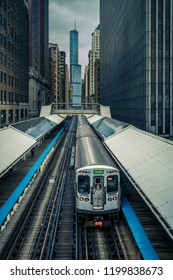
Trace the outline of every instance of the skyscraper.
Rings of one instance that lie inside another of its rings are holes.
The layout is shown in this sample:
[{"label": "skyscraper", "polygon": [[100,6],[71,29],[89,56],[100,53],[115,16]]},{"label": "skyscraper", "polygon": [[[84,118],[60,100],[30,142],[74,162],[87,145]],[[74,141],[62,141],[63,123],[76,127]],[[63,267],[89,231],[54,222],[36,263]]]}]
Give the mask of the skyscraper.
[{"label": "skyscraper", "polygon": [[6,126],[11,123],[17,122],[28,118],[29,112],[28,82],[28,5],[26,1],[16,0],[17,1],[8,0],[0,1],[0,127]]},{"label": "skyscraper", "polygon": [[110,105],[112,116],[117,119],[130,123],[140,128],[156,134],[169,135],[173,137],[172,84],[173,75],[172,75],[173,17],[173,1],[167,0],[126,0],[122,1],[116,0],[100,0],[100,9],[101,39],[100,43],[101,47],[100,63],[101,67],[100,92],[100,102],[104,105]]},{"label": "skyscraper", "polygon": [[89,52],[88,56],[89,60],[89,101],[92,102],[98,102],[98,95],[96,98],[96,89],[95,87],[96,83],[95,78],[96,80],[95,69],[96,71],[95,65],[95,61],[99,59],[100,57],[100,24],[99,24],[92,34],[92,48]]},{"label": "skyscraper", "polygon": [[65,70],[66,60],[66,53],[64,51],[60,51],[60,94],[61,102],[64,103],[65,103],[65,98],[66,88],[65,90],[66,82],[66,78],[65,74],[66,74]]},{"label": "skyscraper", "polygon": [[48,14],[49,8],[49,0],[40,0],[40,42],[41,46],[40,51],[40,74],[44,77],[47,82],[49,78],[49,47],[48,49],[49,41],[49,12]]},{"label": "skyscraper", "polygon": [[75,29],[71,31],[70,32],[70,80],[72,84],[72,100],[71,100],[73,105],[76,104],[80,104],[81,102],[81,94],[82,96],[81,87],[81,65],[78,64],[78,30],[77,32],[76,27],[75,25]]},{"label": "skyscraper", "polygon": [[29,95],[30,113],[30,117],[38,116],[42,105],[48,104],[49,100],[50,91],[49,86],[49,60],[48,37],[48,0],[28,0],[29,12]]},{"label": "skyscraper", "polygon": [[50,71],[52,75],[51,87],[52,89],[52,96],[51,101],[58,104],[59,103],[61,102],[60,93],[60,52],[58,44],[49,43],[49,47],[51,60],[53,65],[52,69]]},{"label": "skyscraper", "polygon": [[72,80],[72,71],[71,69],[73,65],[77,65],[78,63],[78,31],[76,30],[72,30],[74,31],[70,31],[70,80]]}]

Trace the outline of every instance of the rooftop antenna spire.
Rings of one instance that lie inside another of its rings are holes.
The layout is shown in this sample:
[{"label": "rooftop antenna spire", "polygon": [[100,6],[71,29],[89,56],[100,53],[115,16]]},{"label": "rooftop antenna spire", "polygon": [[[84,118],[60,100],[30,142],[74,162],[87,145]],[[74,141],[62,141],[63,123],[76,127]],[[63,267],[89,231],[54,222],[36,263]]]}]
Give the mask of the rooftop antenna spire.
[{"label": "rooftop antenna spire", "polygon": [[76,31],[76,18],[74,24],[74,28]]}]

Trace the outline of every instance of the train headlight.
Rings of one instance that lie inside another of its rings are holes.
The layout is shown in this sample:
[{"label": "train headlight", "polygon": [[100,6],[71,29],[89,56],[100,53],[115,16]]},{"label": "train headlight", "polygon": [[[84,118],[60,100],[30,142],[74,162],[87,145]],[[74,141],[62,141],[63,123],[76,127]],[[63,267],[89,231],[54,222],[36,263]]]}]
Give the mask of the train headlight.
[{"label": "train headlight", "polygon": [[80,197],[79,199],[80,201],[84,201],[84,197]]},{"label": "train headlight", "polygon": [[85,202],[88,202],[89,200],[89,198],[85,198]]},{"label": "train headlight", "polygon": [[113,200],[114,201],[118,200],[117,199],[115,195],[114,197],[109,197],[108,200],[110,202]]}]

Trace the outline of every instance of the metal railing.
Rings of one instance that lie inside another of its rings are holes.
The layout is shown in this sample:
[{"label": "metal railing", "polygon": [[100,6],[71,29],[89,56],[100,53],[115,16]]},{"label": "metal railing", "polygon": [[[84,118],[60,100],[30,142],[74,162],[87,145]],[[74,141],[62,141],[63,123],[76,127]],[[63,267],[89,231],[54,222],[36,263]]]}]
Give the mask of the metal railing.
[{"label": "metal railing", "polygon": [[51,106],[51,114],[99,114],[100,116],[100,104],[96,103],[78,103],[74,104],[70,103],[52,103]]}]

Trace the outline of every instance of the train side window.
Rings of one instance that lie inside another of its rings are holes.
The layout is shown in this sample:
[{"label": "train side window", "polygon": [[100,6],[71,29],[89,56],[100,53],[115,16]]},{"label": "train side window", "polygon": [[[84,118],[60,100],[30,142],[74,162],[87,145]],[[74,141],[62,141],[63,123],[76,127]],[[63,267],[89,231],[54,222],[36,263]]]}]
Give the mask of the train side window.
[{"label": "train side window", "polygon": [[91,192],[90,191],[90,177],[85,175],[83,176],[84,175],[79,175],[78,178],[78,192],[82,194],[87,193]]},{"label": "train side window", "polygon": [[118,176],[116,175],[111,175],[113,176],[108,176],[107,179],[107,193],[117,192],[118,190]]}]

